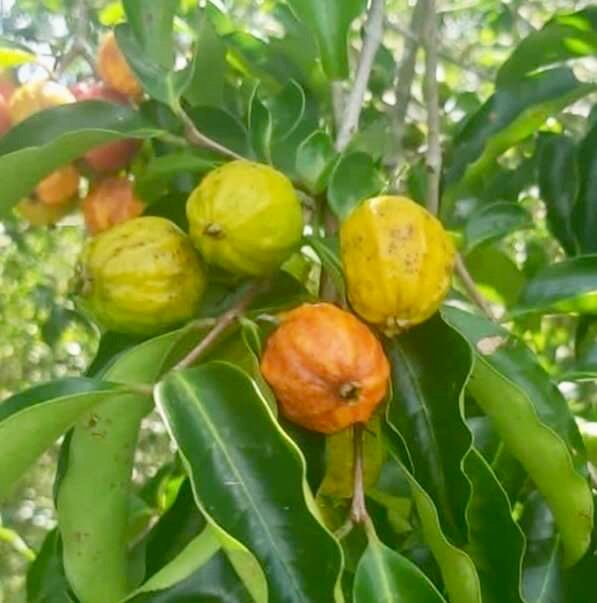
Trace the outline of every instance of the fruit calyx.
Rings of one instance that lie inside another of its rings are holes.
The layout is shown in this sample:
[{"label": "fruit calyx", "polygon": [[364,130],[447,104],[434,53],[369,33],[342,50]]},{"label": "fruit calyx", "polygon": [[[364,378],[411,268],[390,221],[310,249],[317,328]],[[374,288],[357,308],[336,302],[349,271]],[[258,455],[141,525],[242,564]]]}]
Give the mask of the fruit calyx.
[{"label": "fruit calyx", "polygon": [[360,384],[353,381],[343,383],[338,390],[338,396],[349,404],[353,404],[358,402],[360,396],[361,390]]},{"label": "fruit calyx", "polygon": [[215,239],[220,239],[225,238],[225,234],[224,230],[220,224],[214,223],[209,223],[204,229],[203,233],[206,235],[211,237]]}]

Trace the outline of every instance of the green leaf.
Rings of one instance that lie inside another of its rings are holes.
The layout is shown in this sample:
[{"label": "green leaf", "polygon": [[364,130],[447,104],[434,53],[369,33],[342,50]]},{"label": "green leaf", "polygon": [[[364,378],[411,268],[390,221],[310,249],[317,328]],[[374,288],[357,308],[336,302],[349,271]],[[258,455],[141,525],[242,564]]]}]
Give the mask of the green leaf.
[{"label": "green leaf", "polygon": [[339,243],[338,237],[333,237],[321,238],[313,236],[306,236],[305,241],[318,255],[322,263],[322,268],[327,271],[333,280],[336,289],[341,300],[346,300],[346,286],[340,254]]},{"label": "green leaf", "polygon": [[572,565],[583,556],[590,544],[593,516],[593,502],[590,487],[586,479],[586,460],[582,441],[573,417],[562,395],[530,351],[507,331],[484,318],[450,307],[445,307],[442,314],[448,323],[466,338],[475,349],[476,357],[473,375],[468,385],[468,390],[491,421],[507,448],[521,463],[552,509],[561,533],[565,564]]},{"label": "green leaf", "polygon": [[192,106],[203,105],[222,106],[226,71],[226,46],[216,31],[207,13],[202,14],[193,53],[193,60],[189,68],[189,73],[183,96]]},{"label": "green leaf", "polygon": [[243,156],[248,155],[248,135],[244,126],[234,117],[229,113],[219,108],[204,106],[193,107],[189,112],[189,115],[200,131],[214,140]]},{"label": "green leaf", "polygon": [[520,295],[519,302],[512,312],[517,315],[530,312],[594,314],[597,312],[597,255],[588,255],[567,260],[550,265],[540,271],[531,279],[527,283]]},{"label": "green leaf", "polygon": [[258,86],[256,86],[253,91],[249,105],[248,124],[249,139],[253,152],[257,158],[270,164],[272,163],[271,152],[273,129],[272,116],[270,111],[257,95]]},{"label": "green leaf", "polygon": [[79,158],[88,150],[102,143],[123,138],[148,138],[161,135],[161,131],[154,128],[130,107],[97,101],[89,101],[51,108],[36,114],[16,126],[0,140],[0,180],[3,184],[0,190],[0,213],[5,215],[18,201],[29,194],[40,180],[57,168]]},{"label": "green leaf", "polygon": [[114,29],[119,48],[125,56],[129,65],[146,92],[153,98],[171,107],[176,105],[185,86],[187,73],[183,72],[176,73],[171,69],[163,66],[152,58],[151,54],[147,53],[137,38],[131,25],[123,22]]},{"label": "green leaf", "polygon": [[597,54],[597,8],[589,7],[576,13],[557,15],[546,23],[542,29],[534,31],[521,42],[510,56],[503,64],[498,72],[496,84],[500,87],[510,85],[531,72],[541,68],[568,60]]},{"label": "green leaf", "polygon": [[365,2],[361,0],[330,0],[323,2],[316,0],[289,0],[289,5],[298,18],[313,31],[317,39],[324,70],[329,78],[337,80],[346,79],[349,74],[348,51],[348,36],[351,23],[365,9]]},{"label": "green leaf", "polygon": [[115,384],[88,378],[68,378],[30,388],[3,401],[0,407],[0,499],[6,498],[15,482],[34,462],[47,449],[83,415],[99,403],[109,398],[117,396],[124,388]]},{"label": "green leaf", "polygon": [[[582,381],[586,380],[591,381],[597,378],[597,319],[594,317],[585,316],[580,319],[576,330],[575,349],[575,358],[572,366],[568,367],[564,373],[559,379],[563,381],[569,380],[573,381],[575,380]],[[597,453],[595,459],[597,462]]]},{"label": "green leaf", "polygon": [[535,133],[547,118],[558,113],[567,106],[595,90],[595,84],[580,83],[569,68],[556,68],[528,76],[511,86],[498,89],[468,121],[455,140],[451,163],[447,172],[444,200],[446,216],[450,216],[456,201],[474,190],[483,188],[483,180],[491,175],[496,159],[510,148]]},{"label": "green leaf", "polygon": [[327,133],[321,130],[317,130],[302,142],[298,148],[296,159],[296,171],[300,181],[304,183],[311,192],[316,195],[321,193],[325,190],[332,169],[337,157],[331,138]]},{"label": "green leaf", "polygon": [[47,534],[40,550],[28,570],[26,585],[28,603],[74,603],[69,593],[69,586],[65,576],[61,556],[61,548],[58,530],[54,529]]},{"label": "green leaf", "polygon": [[502,238],[514,231],[530,227],[532,223],[532,218],[524,208],[517,204],[505,202],[500,202],[482,206],[471,215],[466,224],[464,232],[466,254],[479,245]]},{"label": "green leaf", "polygon": [[153,61],[166,69],[172,69],[174,65],[174,49],[173,20],[178,4],[178,0],[162,0],[158,2],[151,0],[122,0],[127,19],[144,53]]},{"label": "green leaf", "polygon": [[401,555],[384,545],[376,536],[369,537],[369,543],[365,552],[358,564],[354,585],[354,603],[446,603],[444,599],[432,583],[418,567]]},{"label": "green leaf", "polygon": [[574,212],[573,222],[581,253],[597,253],[597,241],[595,235],[597,228],[597,124],[595,124],[582,141],[578,153],[578,163],[580,188]]},{"label": "green leaf", "polygon": [[268,578],[270,603],[337,600],[338,578],[342,563],[339,547],[313,514],[314,506],[306,489],[304,461],[297,448],[276,424],[266,404],[249,378],[235,367],[221,363],[211,363],[198,368],[172,373],[156,389],[157,402],[173,438],[177,442],[186,468],[191,478],[197,503],[209,518],[250,550],[260,562]]},{"label": "green leaf", "polygon": [[539,141],[538,152],[538,181],[541,197],[546,206],[547,214],[547,222],[550,230],[559,241],[568,255],[575,255],[577,248],[577,244],[572,221],[579,187],[579,177],[577,161],[577,151],[575,142],[565,135],[544,134]]},{"label": "green leaf", "polygon": [[524,576],[523,585],[525,597],[529,603],[563,603],[568,600],[564,598],[562,581],[560,537],[557,532],[552,513],[538,492],[533,492],[525,502],[523,514],[521,518],[521,525],[527,538],[527,548],[524,564]]},{"label": "green leaf", "polygon": [[341,157],[335,166],[331,174],[327,194],[328,204],[337,217],[343,221],[362,201],[379,193],[385,186],[384,177],[370,156],[361,152],[349,152]]}]

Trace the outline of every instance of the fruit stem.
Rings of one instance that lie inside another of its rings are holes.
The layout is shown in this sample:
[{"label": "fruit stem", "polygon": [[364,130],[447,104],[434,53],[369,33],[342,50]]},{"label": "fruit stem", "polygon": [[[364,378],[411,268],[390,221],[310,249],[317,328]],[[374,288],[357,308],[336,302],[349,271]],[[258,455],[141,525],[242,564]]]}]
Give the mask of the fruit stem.
[{"label": "fruit stem", "polygon": [[364,426],[361,424],[355,424],[353,428],[354,473],[353,490],[353,494],[351,510],[351,521],[355,524],[362,524],[368,522],[369,516],[366,507],[364,485],[363,439]]},{"label": "fruit stem", "polygon": [[196,362],[218,339],[223,332],[242,315],[258,293],[263,289],[263,283],[256,283],[247,289],[245,293],[237,303],[218,318],[212,328],[193,350],[179,362],[174,366],[174,370],[187,368]]}]

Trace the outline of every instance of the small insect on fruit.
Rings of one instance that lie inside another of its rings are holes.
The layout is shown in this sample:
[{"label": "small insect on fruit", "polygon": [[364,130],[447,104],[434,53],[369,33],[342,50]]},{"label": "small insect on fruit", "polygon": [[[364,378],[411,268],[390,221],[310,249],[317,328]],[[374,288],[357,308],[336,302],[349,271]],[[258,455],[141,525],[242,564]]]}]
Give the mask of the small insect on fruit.
[{"label": "small insect on fruit", "polygon": [[272,388],[279,402],[282,414],[291,421],[311,430],[326,433],[337,432],[356,423],[366,423],[386,395],[389,374],[389,364],[380,343],[368,327],[353,315],[329,303],[303,304],[285,315],[281,324],[268,340],[261,365],[263,375]]},{"label": "small insect on fruit", "polygon": [[382,196],[366,200],[351,213],[340,229],[341,252],[347,284],[348,297],[355,312],[369,322],[379,326],[388,335],[396,334],[427,320],[438,308],[450,288],[455,259],[454,245],[440,222],[422,206],[404,197],[392,196]]}]

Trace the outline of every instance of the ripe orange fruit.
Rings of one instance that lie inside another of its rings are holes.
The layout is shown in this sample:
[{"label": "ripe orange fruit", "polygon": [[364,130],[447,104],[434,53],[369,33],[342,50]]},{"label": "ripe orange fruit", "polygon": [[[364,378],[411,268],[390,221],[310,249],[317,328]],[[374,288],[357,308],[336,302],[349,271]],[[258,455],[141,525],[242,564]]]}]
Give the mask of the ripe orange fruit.
[{"label": "ripe orange fruit", "polygon": [[276,395],[283,415],[291,421],[311,430],[331,434],[354,424],[367,422],[386,394],[390,368],[381,344],[368,327],[353,315],[329,303],[303,304],[286,314],[277,330],[269,337],[261,364],[262,373]]},{"label": "ripe orange fruit", "polygon": [[132,99],[137,99],[142,95],[143,89],[133,73],[126,59],[118,46],[115,36],[113,32],[109,32],[102,41],[99,48],[97,58],[97,67],[102,80],[111,88]]},{"label": "ripe orange fruit", "polygon": [[9,111],[7,102],[5,101],[4,97],[0,95],[0,136],[4,135],[11,127],[12,122]]},{"label": "ripe orange fruit", "polygon": [[79,185],[79,172],[70,164],[57,169],[39,183],[35,190],[38,199],[43,203],[47,205],[59,205],[69,201],[77,194]]},{"label": "ripe orange fruit", "polygon": [[30,82],[19,87],[12,95],[9,102],[9,110],[13,124],[19,123],[37,112],[53,107],[61,105],[75,102],[75,97],[67,88],[55,82],[47,80],[39,80]]},{"label": "ripe orange fruit", "polygon": [[104,231],[116,225],[141,215],[146,205],[135,196],[133,183],[125,177],[110,177],[102,180],[95,184],[83,202],[82,208],[86,225],[89,231],[94,234]]}]

